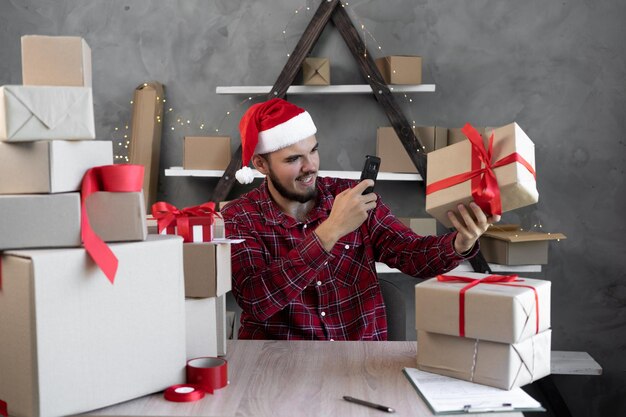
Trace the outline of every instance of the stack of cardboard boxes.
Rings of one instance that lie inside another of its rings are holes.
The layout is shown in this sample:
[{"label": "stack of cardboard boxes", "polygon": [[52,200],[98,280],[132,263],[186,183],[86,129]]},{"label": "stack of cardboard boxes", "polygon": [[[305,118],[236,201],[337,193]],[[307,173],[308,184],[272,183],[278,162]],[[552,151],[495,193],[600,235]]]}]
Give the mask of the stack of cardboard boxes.
[{"label": "stack of cardboard boxes", "polygon": [[475,273],[460,273],[462,278],[448,277],[449,281],[433,278],[417,285],[415,289],[416,305],[416,328],[418,332],[417,367],[422,370],[508,390],[530,383],[550,374],[551,333],[550,326],[550,294],[551,282],[525,278],[507,278],[491,282],[487,279],[472,287],[467,287],[475,280],[485,279],[487,275]]},{"label": "stack of cardboard boxes", "polygon": [[108,245],[119,261],[114,284],[109,281],[81,246],[81,182],[86,171],[92,167],[113,164],[111,141],[96,141],[91,84],[90,48],[82,38],[27,36],[22,39],[23,84],[0,87],[0,247],[1,253],[0,277],[0,400],[5,402],[11,416],[56,416],[80,413],[159,391],[184,381],[185,355],[185,315],[182,258],[182,239],[175,237],[147,237],[142,192],[128,193],[97,192],[86,199],[86,207],[93,229],[103,240],[116,243]]},{"label": "stack of cardboard boxes", "polygon": [[[226,343],[234,326],[228,324],[226,309],[226,293],[231,290],[231,245],[242,241],[223,238],[224,232],[223,220],[216,214],[213,218],[193,217],[184,220],[190,222],[191,230],[183,245],[183,255],[187,340],[187,359],[203,356],[220,356],[226,354]],[[159,234],[157,219],[148,215],[148,233]],[[160,231],[160,235],[181,233],[175,221]]]}]

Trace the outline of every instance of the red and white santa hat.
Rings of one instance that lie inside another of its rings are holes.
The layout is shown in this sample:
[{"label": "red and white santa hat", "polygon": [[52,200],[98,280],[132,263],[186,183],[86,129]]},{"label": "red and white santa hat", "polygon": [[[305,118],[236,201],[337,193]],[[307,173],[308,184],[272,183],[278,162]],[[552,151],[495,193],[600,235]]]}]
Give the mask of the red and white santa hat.
[{"label": "red and white santa hat", "polygon": [[305,110],[285,100],[278,98],[274,98],[265,102],[256,104],[250,107],[243,116],[239,125],[242,143],[242,168],[236,172],[236,179],[243,184],[252,183],[254,176],[252,171],[248,166],[252,155],[272,152],[294,144],[315,134],[317,130],[309,113]]}]

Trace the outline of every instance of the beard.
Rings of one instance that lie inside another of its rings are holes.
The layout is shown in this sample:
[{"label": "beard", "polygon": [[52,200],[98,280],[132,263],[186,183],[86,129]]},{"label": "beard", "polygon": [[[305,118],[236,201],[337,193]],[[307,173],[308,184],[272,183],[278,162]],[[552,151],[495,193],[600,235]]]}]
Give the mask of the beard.
[{"label": "beard", "polygon": [[[270,169],[268,176],[277,192],[284,198],[288,200],[297,202],[302,203],[306,203],[312,200],[317,197],[317,187],[314,185],[313,189],[307,192],[303,193],[299,193],[293,192],[287,189],[274,174]],[[310,171],[302,174],[299,178],[310,175],[315,173],[315,171]]]}]

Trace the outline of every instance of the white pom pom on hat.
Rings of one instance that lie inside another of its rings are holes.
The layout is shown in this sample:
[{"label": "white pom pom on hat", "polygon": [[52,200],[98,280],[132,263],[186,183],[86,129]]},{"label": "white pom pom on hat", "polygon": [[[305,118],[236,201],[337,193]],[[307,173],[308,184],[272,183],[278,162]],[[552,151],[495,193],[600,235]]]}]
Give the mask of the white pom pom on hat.
[{"label": "white pom pom on hat", "polygon": [[235,173],[237,181],[243,184],[251,183],[254,178],[253,172],[248,166],[252,155],[272,152],[294,144],[315,134],[317,130],[309,113],[305,110],[285,100],[278,98],[274,98],[265,102],[256,104],[250,107],[241,119],[239,126],[242,143],[242,168]]}]

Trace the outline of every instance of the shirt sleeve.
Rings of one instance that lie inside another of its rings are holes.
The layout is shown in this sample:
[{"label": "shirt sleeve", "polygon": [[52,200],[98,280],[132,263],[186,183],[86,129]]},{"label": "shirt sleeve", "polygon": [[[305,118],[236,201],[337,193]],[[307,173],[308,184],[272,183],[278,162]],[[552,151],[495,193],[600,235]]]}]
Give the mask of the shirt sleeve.
[{"label": "shirt sleeve", "polygon": [[479,250],[478,241],[470,251],[462,255],[458,254],[454,248],[454,241],[457,231],[438,236],[422,236],[418,235],[392,215],[389,209],[383,202],[379,200],[377,206],[368,217],[370,234],[375,252],[376,261],[386,263],[389,267],[398,269],[405,274],[419,278],[429,278],[449,271],[458,266],[461,262],[474,256]]},{"label": "shirt sleeve", "polygon": [[325,251],[318,237],[313,232],[283,257],[272,259],[264,241],[252,225],[230,220],[225,222],[226,236],[235,239],[245,239],[243,243],[232,245],[232,263],[233,295],[243,310],[250,314],[257,320],[263,322],[287,306],[292,300],[296,299],[309,284],[315,281],[318,274],[332,255]]}]

